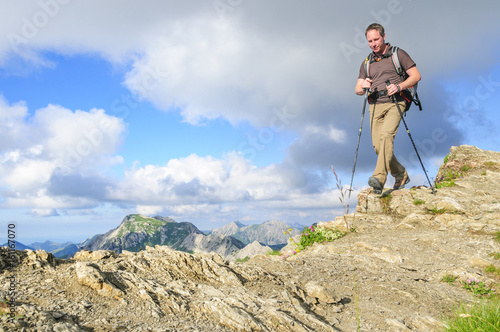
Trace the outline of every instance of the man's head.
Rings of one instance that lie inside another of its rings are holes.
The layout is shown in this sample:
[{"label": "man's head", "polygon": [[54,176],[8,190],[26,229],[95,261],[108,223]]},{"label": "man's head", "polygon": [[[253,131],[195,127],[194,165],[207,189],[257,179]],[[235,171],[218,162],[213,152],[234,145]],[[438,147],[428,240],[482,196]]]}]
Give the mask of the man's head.
[{"label": "man's head", "polygon": [[367,27],[365,31],[365,35],[369,44],[370,48],[376,53],[374,54],[380,55],[384,53],[386,49],[385,38],[385,32],[383,26],[377,23],[372,23]]},{"label": "man's head", "polygon": [[376,23],[372,23],[366,28],[365,32],[365,36],[367,36],[368,31],[373,30],[377,30],[381,36],[383,36],[385,35],[385,31],[383,26],[380,24]]}]

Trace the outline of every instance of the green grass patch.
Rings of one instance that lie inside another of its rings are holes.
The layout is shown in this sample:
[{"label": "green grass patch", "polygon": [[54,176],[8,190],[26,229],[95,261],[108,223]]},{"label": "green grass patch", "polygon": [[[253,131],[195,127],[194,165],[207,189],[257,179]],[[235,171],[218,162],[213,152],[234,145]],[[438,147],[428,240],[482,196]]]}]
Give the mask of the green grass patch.
[{"label": "green grass patch", "polygon": [[494,265],[490,265],[486,267],[485,270],[486,273],[495,273],[497,269],[496,268]]},{"label": "green grass patch", "polygon": [[444,208],[439,209],[437,208],[430,208],[432,209],[427,209],[428,212],[435,215],[439,214],[443,214],[448,211]]},{"label": "green grass patch", "polygon": [[463,172],[466,172],[470,170],[471,168],[471,166],[466,164],[464,165],[459,169]]},{"label": "green grass patch", "polygon": [[471,306],[463,304],[458,308],[455,311],[452,317],[444,320],[445,327],[444,331],[457,332],[469,332],[473,331],[494,332],[500,332],[500,301],[497,299],[492,299],[490,300],[484,300]]},{"label": "green grass patch", "polygon": [[271,250],[267,252],[267,255],[277,255],[277,256],[281,255],[281,251],[279,250]]},{"label": "green grass patch", "polygon": [[451,284],[459,277],[449,274],[448,274],[444,276],[443,277],[441,280],[443,282],[445,282],[449,284]]},{"label": "green grass patch", "polygon": [[453,169],[443,169],[440,177],[435,180],[435,185],[436,189],[442,188],[445,187],[451,187],[456,185],[454,179],[458,179],[463,177],[465,173],[472,169],[471,165],[465,164],[458,171]]},{"label": "green grass patch", "polygon": [[496,241],[500,242],[500,231],[496,233],[495,236]]},{"label": "green grass patch", "polygon": [[448,162],[449,158],[449,154],[448,154],[444,157],[443,164],[446,164]]},{"label": "green grass patch", "polygon": [[489,255],[494,258],[497,259],[499,259],[500,261],[500,253],[490,253]]},{"label": "green grass patch", "polygon": [[452,187],[456,185],[456,183],[452,180],[450,181],[446,181],[440,182],[435,184],[436,189],[438,189],[446,187]]},{"label": "green grass patch", "polygon": [[392,199],[392,195],[391,194],[387,194],[389,195],[380,198],[381,205],[383,210],[383,212],[387,214],[391,212],[390,205],[390,203]]},{"label": "green grass patch", "polygon": [[420,199],[415,199],[413,202],[414,205],[422,205],[426,203],[424,200]]},{"label": "green grass patch", "polygon": [[249,257],[247,256],[241,259],[237,259],[236,262],[241,263],[247,262],[249,259]]},{"label": "green grass patch", "polygon": [[[344,232],[337,229],[328,229],[311,225],[313,226],[305,227],[300,235],[300,240],[296,242],[293,237],[289,237],[289,245],[295,247],[291,254],[284,254],[282,257],[284,260],[292,255],[296,254],[315,243],[331,242],[344,236],[348,233]],[[355,228],[351,228],[349,232],[355,232]],[[287,234],[286,230],[284,234]]]},{"label": "green grass patch", "polygon": [[310,226],[312,227],[305,227],[302,233],[299,244],[299,249],[302,250],[309,246],[317,242],[317,243],[330,242],[342,237],[347,234],[341,231]]}]

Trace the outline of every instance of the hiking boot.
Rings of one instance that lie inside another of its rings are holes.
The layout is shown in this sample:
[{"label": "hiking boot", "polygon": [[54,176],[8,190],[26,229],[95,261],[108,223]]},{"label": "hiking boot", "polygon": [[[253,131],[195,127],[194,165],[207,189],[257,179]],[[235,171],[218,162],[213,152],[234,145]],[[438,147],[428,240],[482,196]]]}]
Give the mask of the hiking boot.
[{"label": "hiking boot", "polygon": [[369,178],[368,183],[373,189],[373,192],[376,194],[381,194],[383,189],[383,186],[380,181],[376,178],[372,176],[372,177]]},{"label": "hiking boot", "polygon": [[405,185],[409,183],[410,182],[410,178],[409,178],[408,174],[405,174],[402,178],[398,179],[397,178],[393,187],[395,190],[402,189],[406,186]]}]

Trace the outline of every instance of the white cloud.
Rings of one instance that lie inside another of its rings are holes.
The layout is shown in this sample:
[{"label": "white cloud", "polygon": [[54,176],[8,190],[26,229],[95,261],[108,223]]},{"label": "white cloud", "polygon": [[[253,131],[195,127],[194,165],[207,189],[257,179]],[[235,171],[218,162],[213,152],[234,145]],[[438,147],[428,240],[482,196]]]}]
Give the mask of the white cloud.
[{"label": "white cloud", "polygon": [[103,110],[94,109],[89,112],[69,110],[60,106],[52,105],[35,111],[33,117],[28,117],[27,107],[21,103],[9,107],[2,98],[0,113],[4,118],[2,134],[10,138],[4,140],[0,152],[0,180],[5,186],[3,195],[7,198],[3,205],[10,207],[36,207],[35,215],[45,215],[44,209],[67,208],[90,205],[93,200],[88,197],[79,198],[55,196],[47,189],[58,192],[53,183],[54,175],[84,174],[89,180],[81,185],[91,186],[93,179],[98,179],[99,167],[106,169],[120,160],[119,156],[114,155],[121,142],[125,127],[122,120],[105,114]]},{"label": "white cloud", "polygon": [[125,126],[122,120],[108,115],[101,109],[93,109],[88,112],[78,110],[74,112],[61,106],[51,105],[36,112],[33,121],[33,130],[44,142],[45,155],[56,162],[69,173],[73,169],[93,168],[103,162],[102,156],[114,153],[121,142]]},{"label": "white cloud", "polygon": [[127,171],[123,180],[109,192],[108,199],[125,203],[137,204],[137,212],[157,214],[161,211],[170,215],[176,215],[182,218],[212,216],[216,218],[224,215],[236,219],[248,209],[262,213],[278,210],[287,211],[291,209],[330,209],[337,204],[335,198],[336,190],[329,190],[325,192],[310,189],[313,182],[309,183],[300,170],[288,168],[281,165],[271,165],[263,167],[256,167],[252,165],[239,154],[232,153],[219,160],[211,157],[201,157],[194,154],[184,158],[170,160],[165,166],[147,165],[143,167],[136,167]]},{"label": "white cloud", "polygon": [[25,159],[23,161],[15,164],[9,171],[4,168],[5,171],[8,172],[8,177],[4,178],[5,182],[4,183],[8,185],[11,190],[19,194],[27,194],[43,186],[47,182],[54,167],[54,164],[50,161]]},{"label": "white cloud", "polygon": [[0,116],[2,120],[0,123],[0,152],[12,148],[17,148],[24,147],[27,142],[26,141],[27,126],[24,121],[28,114],[28,110],[25,103],[21,102],[11,105],[10,106],[3,96],[0,96]]},{"label": "white cloud", "polygon": [[310,125],[305,128],[304,136],[312,135],[315,136],[319,136],[337,143],[345,143],[347,136],[345,130],[337,129],[331,125],[327,125],[326,128],[321,126]]},{"label": "white cloud", "polygon": [[313,43],[309,45],[305,42],[295,43],[292,37],[287,36],[282,40],[268,40],[266,35],[257,35],[243,27],[209,17],[202,17],[195,19],[188,19],[171,25],[171,29],[158,37],[146,50],[145,55],[136,61],[125,82],[127,87],[141,96],[153,101],[159,108],[167,110],[174,106],[179,106],[184,117],[189,123],[197,123],[207,119],[222,117],[232,122],[248,121],[261,126],[269,126],[273,114],[270,110],[285,106],[297,113],[312,113],[311,104],[319,97],[331,100],[338,92],[328,90],[328,84],[332,82],[332,77],[325,76],[324,72],[332,69],[335,65],[326,51]]},{"label": "white cloud", "polygon": [[58,212],[54,209],[32,209],[30,213],[34,216],[37,217],[46,217],[59,216]]},{"label": "white cloud", "polygon": [[136,209],[139,214],[148,215],[157,215],[164,210],[164,207],[162,206],[141,205],[140,206],[139,204],[136,208]]}]

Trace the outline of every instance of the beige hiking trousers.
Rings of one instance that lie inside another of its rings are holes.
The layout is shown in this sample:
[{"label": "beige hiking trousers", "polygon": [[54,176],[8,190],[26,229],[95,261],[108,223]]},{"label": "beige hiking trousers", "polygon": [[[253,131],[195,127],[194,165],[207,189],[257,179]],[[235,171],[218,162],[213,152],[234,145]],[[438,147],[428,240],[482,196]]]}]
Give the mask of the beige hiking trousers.
[{"label": "beige hiking trousers", "polygon": [[[402,178],[405,174],[406,170],[398,161],[394,155],[394,138],[397,132],[401,120],[401,116],[395,103],[383,103],[379,104],[375,103],[369,105],[370,117],[370,126],[373,146],[378,156],[376,165],[373,176],[379,180],[383,186],[386,182],[388,172],[397,179]],[[404,112],[405,106],[405,102],[399,102],[400,109]]]}]

